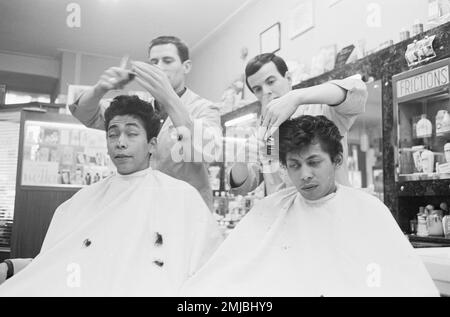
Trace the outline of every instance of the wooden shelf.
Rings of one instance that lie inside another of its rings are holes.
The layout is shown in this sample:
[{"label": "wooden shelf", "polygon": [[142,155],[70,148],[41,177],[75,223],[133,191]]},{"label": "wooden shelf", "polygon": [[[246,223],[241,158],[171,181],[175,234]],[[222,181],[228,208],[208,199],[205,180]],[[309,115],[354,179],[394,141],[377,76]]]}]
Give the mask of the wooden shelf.
[{"label": "wooden shelf", "polygon": [[450,173],[414,173],[412,174],[399,174],[399,182],[405,182],[424,181],[432,181],[449,180],[450,178]]},{"label": "wooden shelf", "polygon": [[450,196],[450,179],[433,179],[431,180],[426,180],[404,181],[398,181],[396,184],[396,189],[399,197],[412,197],[435,196]]},{"label": "wooden shelf", "polygon": [[412,234],[408,234],[407,236],[410,242],[416,247],[450,247],[450,238],[448,238],[437,236],[433,236],[423,237]]}]

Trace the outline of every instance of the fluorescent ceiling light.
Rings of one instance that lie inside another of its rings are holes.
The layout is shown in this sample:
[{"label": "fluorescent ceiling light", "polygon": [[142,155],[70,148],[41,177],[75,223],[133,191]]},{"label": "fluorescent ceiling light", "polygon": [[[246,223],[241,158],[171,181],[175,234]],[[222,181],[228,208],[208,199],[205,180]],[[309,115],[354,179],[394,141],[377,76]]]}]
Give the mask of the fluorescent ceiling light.
[{"label": "fluorescent ceiling light", "polygon": [[251,113],[238,118],[225,122],[225,127],[235,126],[252,120],[256,119],[256,113]]}]

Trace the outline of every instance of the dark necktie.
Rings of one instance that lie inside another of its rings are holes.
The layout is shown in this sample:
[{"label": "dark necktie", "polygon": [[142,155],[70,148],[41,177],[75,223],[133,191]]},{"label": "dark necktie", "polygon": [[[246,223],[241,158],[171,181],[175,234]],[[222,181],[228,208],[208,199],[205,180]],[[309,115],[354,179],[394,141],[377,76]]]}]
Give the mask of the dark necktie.
[{"label": "dark necktie", "polygon": [[[165,122],[168,116],[168,115],[163,106],[155,99],[154,102],[154,108],[156,113],[158,114],[162,121],[162,123]],[[185,93],[187,89],[186,87],[179,93],[176,94],[181,98],[184,93]]]},{"label": "dark necktie", "polygon": [[164,122],[165,122],[168,116],[167,112],[165,111],[164,107],[161,106],[158,101],[154,100],[154,105],[155,111],[161,119],[163,123]]}]

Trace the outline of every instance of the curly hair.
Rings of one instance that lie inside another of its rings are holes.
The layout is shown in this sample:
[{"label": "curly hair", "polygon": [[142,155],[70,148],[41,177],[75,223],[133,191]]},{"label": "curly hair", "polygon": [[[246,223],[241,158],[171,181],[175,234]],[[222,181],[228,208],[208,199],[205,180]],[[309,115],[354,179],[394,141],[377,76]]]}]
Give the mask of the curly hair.
[{"label": "curly hair", "polygon": [[280,145],[279,148],[279,157],[282,165],[286,166],[286,157],[288,152],[299,152],[304,148],[318,141],[320,143],[322,150],[329,154],[332,162],[338,163],[343,154],[343,147],[341,142],[342,136],[337,127],[332,121],[321,115],[319,116],[303,115],[287,121],[280,125],[279,132]]},{"label": "curly hair", "polygon": [[282,58],[272,53],[264,53],[256,56],[249,61],[246,66],[245,71],[245,78],[246,84],[250,91],[254,92],[253,91],[248,82],[248,78],[256,73],[266,64],[273,62],[281,76],[285,76],[285,75],[288,70],[287,64],[285,62]]},{"label": "curly hair", "polygon": [[151,104],[142,100],[137,96],[120,95],[114,98],[110,105],[106,110],[104,115],[105,117],[105,131],[108,131],[110,121],[116,116],[128,115],[141,120],[145,128],[148,141],[157,136],[159,132],[161,124],[159,116],[155,112]]}]

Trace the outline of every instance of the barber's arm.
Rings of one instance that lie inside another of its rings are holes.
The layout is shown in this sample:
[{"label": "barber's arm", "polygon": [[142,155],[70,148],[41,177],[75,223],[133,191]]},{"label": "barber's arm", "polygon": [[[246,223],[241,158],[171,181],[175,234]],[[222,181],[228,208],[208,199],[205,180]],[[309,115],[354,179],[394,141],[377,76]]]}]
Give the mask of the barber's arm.
[{"label": "barber's arm", "polygon": [[[271,194],[274,190],[274,188],[278,187],[282,182],[277,170],[277,168],[264,168],[263,166],[268,167],[267,162],[262,162],[261,159],[264,161],[263,157],[259,155],[264,148],[264,143],[259,140],[255,137],[250,137],[244,151],[248,153],[239,153],[236,157],[248,157],[249,161],[239,162],[240,161],[234,163],[229,173],[229,183],[231,188],[231,192],[236,195],[244,195],[256,189],[264,179],[265,185],[266,193]],[[260,177],[260,172],[263,172],[263,177]],[[250,161],[255,158],[257,160]]]},{"label": "barber's arm", "polygon": [[230,171],[230,182],[232,186],[230,187],[234,188],[239,187],[247,180],[249,176],[249,172],[248,168],[247,163],[243,163],[239,162],[233,165]]},{"label": "barber's arm", "polygon": [[259,179],[259,165],[255,163],[248,163],[236,162],[232,167],[228,176],[231,189],[230,192],[236,195],[240,195],[244,196],[255,189],[260,184],[262,180]]},{"label": "barber's arm", "polygon": [[220,111],[217,105],[203,99],[196,100],[194,108],[188,110],[187,105],[183,103],[181,99],[174,90],[166,74],[157,66],[137,61],[132,63],[133,69],[137,75],[135,80],[155,98],[164,108],[181,138],[179,139],[181,146],[191,145],[189,153],[193,153],[194,163],[211,163],[220,160],[222,153],[222,132],[220,122]]},{"label": "barber's arm", "polygon": [[[228,175],[229,177],[229,183],[231,188],[231,192],[236,195],[245,195],[249,192],[253,191],[260,183],[259,179],[260,163],[256,160],[258,160],[259,148],[260,144],[258,139],[253,135],[248,141],[246,147],[240,150],[248,153],[239,153],[235,158],[248,157],[250,161],[238,161],[233,164]],[[251,163],[250,158],[257,159]]]},{"label": "barber's arm", "polygon": [[365,112],[365,107],[368,95],[367,88],[366,84],[362,80],[351,77],[340,80],[334,80],[330,82],[335,85],[346,91],[346,97],[341,103],[334,105],[331,109],[335,114],[336,118],[332,119],[334,121],[338,120],[340,124],[345,131],[349,131],[355,120],[357,116]]},{"label": "barber's arm", "polygon": [[[18,273],[19,272],[29,264],[32,260],[32,258],[25,258],[23,259],[20,258],[16,259],[10,259],[3,261],[5,262],[0,263],[0,284],[1,284],[6,281],[6,279]],[[8,264],[6,263],[9,262]]]},{"label": "barber's arm", "polygon": [[129,83],[133,78],[128,71],[119,67],[111,67],[104,72],[97,83],[82,94],[75,103],[68,106],[73,115],[82,123],[88,127],[104,130],[104,114],[105,106],[101,105],[100,101],[106,94],[110,90],[123,88],[123,86]]},{"label": "barber's arm", "polygon": [[193,123],[186,106],[182,103],[181,99],[174,90],[166,74],[160,69],[157,66],[142,62],[132,61],[133,69],[137,74],[136,81],[154,97],[164,108],[176,128],[184,127],[190,130],[192,129]]},{"label": "barber's arm", "polygon": [[363,81],[355,78],[347,78],[342,80],[336,80],[310,87],[297,89],[291,91],[285,95],[270,102],[264,110],[263,115],[264,120],[262,125],[269,130],[273,127],[277,128],[285,121],[293,115],[299,106],[307,104],[325,104],[332,107],[343,106],[349,114],[355,115],[364,112],[364,108],[367,97],[367,90]]}]

